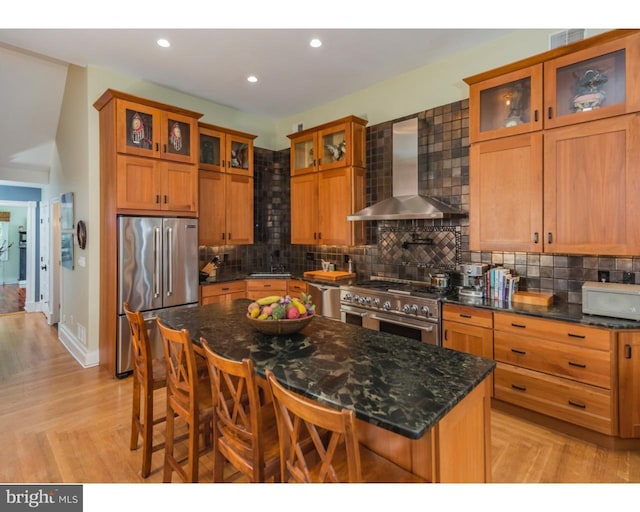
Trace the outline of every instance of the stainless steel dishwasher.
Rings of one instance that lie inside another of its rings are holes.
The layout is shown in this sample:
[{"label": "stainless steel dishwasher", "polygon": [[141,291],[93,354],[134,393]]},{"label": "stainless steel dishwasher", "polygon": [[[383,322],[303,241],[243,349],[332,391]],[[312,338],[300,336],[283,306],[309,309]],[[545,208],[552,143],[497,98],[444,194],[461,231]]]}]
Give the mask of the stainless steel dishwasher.
[{"label": "stainless steel dishwasher", "polygon": [[309,281],[308,286],[309,294],[311,295],[313,303],[316,305],[316,313],[329,318],[340,320],[341,316],[340,307],[340,290],[339,286],[335,286],[323,284],[311,283]]}]

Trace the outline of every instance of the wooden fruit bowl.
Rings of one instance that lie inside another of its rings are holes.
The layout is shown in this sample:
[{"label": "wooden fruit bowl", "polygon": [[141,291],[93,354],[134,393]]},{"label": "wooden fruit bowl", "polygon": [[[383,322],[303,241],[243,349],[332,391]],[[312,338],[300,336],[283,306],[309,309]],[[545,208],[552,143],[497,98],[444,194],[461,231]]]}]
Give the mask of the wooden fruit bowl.
[{"label": "wooden fruit bowl", "polygon": [[264,334],[275,335],[286,335],[295,333],[299,331],[309,324],[313,319],[315,315],[313,315],[297,319],[265,320],[260,320],[252,318],[247,313],[247,319],[249,322],[255,329]]}]

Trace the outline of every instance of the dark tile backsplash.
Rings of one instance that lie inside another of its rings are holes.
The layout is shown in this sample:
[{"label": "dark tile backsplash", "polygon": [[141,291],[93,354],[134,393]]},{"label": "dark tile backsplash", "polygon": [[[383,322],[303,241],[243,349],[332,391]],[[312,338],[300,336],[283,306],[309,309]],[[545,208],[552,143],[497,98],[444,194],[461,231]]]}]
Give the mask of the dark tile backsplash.
[{"label": "dark tile backsplash", "polygon": [[[455,219],[367,222],[366,246],[307,246],[290,244],[290,153],[289,148],[278,151],[254,148],[255,199],[254,212],[255,229],[253,246],[200,247],[200,257],[202,266],[217,254],[229,270],[242,272],[278,270],[286,270],[296,274],[319,269],[321,258],[334,262],[337,269],[346,269],[345,256],[352,259],[359,278],[367,279],[372,275],[417,280],[428,279],[429,261],[441,261],[420,245],[401,247],[411,234],[438,231],[438,227],[459,227],[455,249],[459,254],[451,255],[452,247],[442,246],[448,262],[454,257],[463,262],[484,263],[510,268],[521,277],[521,290],[553,292],[558,302],[581,303],[581,286],[586,281],[598,281],[598,271],[608,270],[611,282],[623,282],[623,273],[631,273],[636,283],[640,283],[640,258],[599,256],[559,255],[512,252],[478,252],[469,250],[468,218]],[[411,117],[419,117],[418,157],[420,193],[436,197],[465,211],[469,211],[469,178],[468,99],[367,127],[366,134],[366,206],[392,196],[392,123]]]}]

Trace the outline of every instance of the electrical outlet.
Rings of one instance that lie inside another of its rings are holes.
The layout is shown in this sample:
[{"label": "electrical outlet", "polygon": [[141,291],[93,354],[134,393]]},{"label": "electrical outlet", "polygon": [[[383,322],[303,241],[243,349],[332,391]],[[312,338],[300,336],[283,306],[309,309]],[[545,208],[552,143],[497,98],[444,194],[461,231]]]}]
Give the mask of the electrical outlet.
[{"label": "electrical outlet", "polygon": [[610,280],[610,275],[609,271],[599,270],[597,274],[598,276],[598,281],[601,282],[609,282]]},{"label": "electrical outlet", "polygon": [[635,284],[635,274],[631,272],[623,272],[622,282],[625,284]]},{"label": "electrical outlet", "polygon": [[349,260],[350,260],[350,256],[348,255],[344,255],[343,258],[343,262],[346,264],[348,264]]},{"label": "electrical outlet", "polygon": [[314,261],[314,254],[311,252],[307,252],[306,255],[306,260],[309,261]]}]

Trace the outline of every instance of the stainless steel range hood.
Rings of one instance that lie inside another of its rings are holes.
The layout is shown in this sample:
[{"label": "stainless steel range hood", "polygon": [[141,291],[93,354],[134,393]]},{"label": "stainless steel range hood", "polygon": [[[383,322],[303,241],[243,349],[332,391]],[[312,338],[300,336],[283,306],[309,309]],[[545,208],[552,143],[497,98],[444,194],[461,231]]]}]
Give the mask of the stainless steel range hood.
[{"label": "stainless steel range hood", "polygon": [[465,212],[432,197],[420,195],[418,191],[418,118],[413,118],[402,122],[394,123],[392,144],[393,148],[392,175],[393,196],[361,210],[346,217],[350,221],[425,219],[436,219],[466,216]]}]

